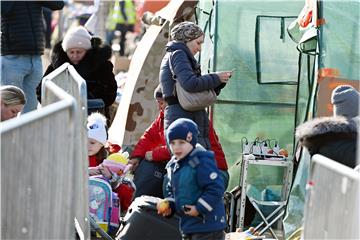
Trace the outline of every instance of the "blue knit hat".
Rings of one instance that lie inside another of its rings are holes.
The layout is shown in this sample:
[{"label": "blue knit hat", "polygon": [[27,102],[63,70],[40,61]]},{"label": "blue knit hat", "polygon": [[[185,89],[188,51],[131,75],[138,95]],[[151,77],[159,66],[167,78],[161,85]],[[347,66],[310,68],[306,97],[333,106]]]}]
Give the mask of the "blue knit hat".
[{"label": "blue knit hat", "polygon": [[349,85],[341,85],[339,86],[338,86],[333,90],[331,98],[331,102],[334,106],[334,116],[343,116],[348,118],[352,118],[358,116],[359,114],[359,105],[360,95],[358,91],[356,89]]},{"label": "blue knit hat", "polygon": [[194,148],[197,142],[199,132],[198,127],[195,122],[189,119],[184,118],[180,118],[178,119],[172,123],[171,123],[166,132],[167,143],[169,144],[172,140],[178,139],[182,139],[188,142],[194,146]]}]

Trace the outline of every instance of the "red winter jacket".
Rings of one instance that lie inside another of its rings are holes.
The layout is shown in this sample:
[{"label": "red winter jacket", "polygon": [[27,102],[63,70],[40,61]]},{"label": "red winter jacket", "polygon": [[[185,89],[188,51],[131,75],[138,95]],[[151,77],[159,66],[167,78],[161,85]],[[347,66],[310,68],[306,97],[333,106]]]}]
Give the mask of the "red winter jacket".
[{"label": "red winter jacket", "polygon": [[170,160],[171,156],[169,151],[166,145],[166,142],[164,134],[164,113],[161,109],[158,116],[140,138],[133,151],[132,150],[131,158],[137,158],[144,159],[146,151],[152,151],[153,162],[166,161]]},{"label": "red winter jacket", "polygon": [[216,162],[217,162],[217,167],[221,170],[227,170],[228,168],[224,153],[218,137],[213,126],[212,121],[209,121],[209,139],[211,147],[211,149],[214,153]]},{"label": "red winter jacket", "polygon": [[88,156],[89,163],[89,167],[96,167],[101,164],[103,160],[97,160],[96,155],[92,155],[94,156]]},{"label": "red winter jacket", "polygon": [[[171,156],[166,144],[166,140],[164,134],[164,113],[161,109],[158,116],[140,138],[133,151],[132,150],[131,158],[137,158],[144,159],[146,151],[152,151],[153,162],[167,161],[170,160]],[[211,146],[211,150],[214,152],[217,165],[220,170],[227,170],[228,168],[226,161],[225,156],[218,138],[211,122],[209,122],[209,138]]]}]

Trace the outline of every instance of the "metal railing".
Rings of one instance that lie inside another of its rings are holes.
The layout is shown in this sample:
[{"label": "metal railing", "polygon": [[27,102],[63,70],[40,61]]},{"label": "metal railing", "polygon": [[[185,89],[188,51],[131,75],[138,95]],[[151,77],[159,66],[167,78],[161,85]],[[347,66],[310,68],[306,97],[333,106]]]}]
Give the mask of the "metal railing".
[{"label": "metal railing", "polygon": [[74,224],[74,215],[72,179],[74,173],[72,160],[75,145],[73,140],[76,133],[74,121],[75,99],[50,81],[46,86],[48,97],[53,103],[41,109],[25,114],[17,119],[12,119],[1,123],[1,183],[2,187],[1,202],[1,239],[67,239],[75,237]]},{"label": "metal railing", "polygon": [[76,239],[75,229],[80,239],[90,239],[90,226],[88,218],[88,204],[87,141],[86,121],[87,117],[87,98],[85,82],[70,64],[66,63],[45,77],[42,84],[42,108],[23,115],[18,118],[9,120],[1,123],[1,183],[2,187],[1,202],[1,239]]},{"label": "metal railing", "polygon": [[305,239],[360,239],[359,228],[360,223],[359,206],[360,202],[359,191],[360,173],[350,168],[321,155],[314,155],[312,159],[305,210],[305,217],[303,235]]},{"label": "metal railing", "polygon": [[87,119],[87,97],[86,82],[76,71],[73,66],[68,63],[65,63],[43,78],[42,93],[42,104],[43,106],[48,104],[47,99],[46,89],[44,89],[44,84],[49,81],[53,82],[75,98],[77,104],[76,105],[75,117],[74,121],[76,132],[74,142],[76,150],[73,157],[75,173],[72,181],[74,182],[73,188],[76,193],[73,200],[76,207],[75,210],[75,216],[77,229],[79,234],[85,236],[79,236],[82,237],[87,238],[90,228],[88,217],[88,190],[87,186],[88,176],[87,167],[88,169],[87,142],[87,131],[86,127]]}]

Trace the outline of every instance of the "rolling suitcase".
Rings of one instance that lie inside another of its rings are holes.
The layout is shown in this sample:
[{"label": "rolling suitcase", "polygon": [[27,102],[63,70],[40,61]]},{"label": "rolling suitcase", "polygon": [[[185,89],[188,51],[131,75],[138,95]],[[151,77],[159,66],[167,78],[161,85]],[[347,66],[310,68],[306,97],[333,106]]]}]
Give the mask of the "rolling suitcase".
[{"label": "rolling suitcase", "polygon": [[175,215],[170,218],[161,217],[163,216],[157,214],[156,205],[160,198],[149,196],[143,195],[143,196],[136,198],[131,205],[128,210],[122,221],[121,225],[118,232],[116,236],[116,240],[181,240],[181,235],[179,229],[179,218]]}]

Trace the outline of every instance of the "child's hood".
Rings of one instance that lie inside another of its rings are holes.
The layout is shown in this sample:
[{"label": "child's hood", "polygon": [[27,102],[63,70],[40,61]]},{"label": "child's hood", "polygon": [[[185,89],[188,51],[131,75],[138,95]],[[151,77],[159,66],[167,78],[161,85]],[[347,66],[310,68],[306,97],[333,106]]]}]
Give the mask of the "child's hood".
[{"label": "child's hood", "polygon": [[199,157],[203,157],[214,158],[214,153],[211,151],[206,150],[202,145],[198,144],[197,143],[195,147],[192,151],[189,156],[191,157],[195,155]]}]

